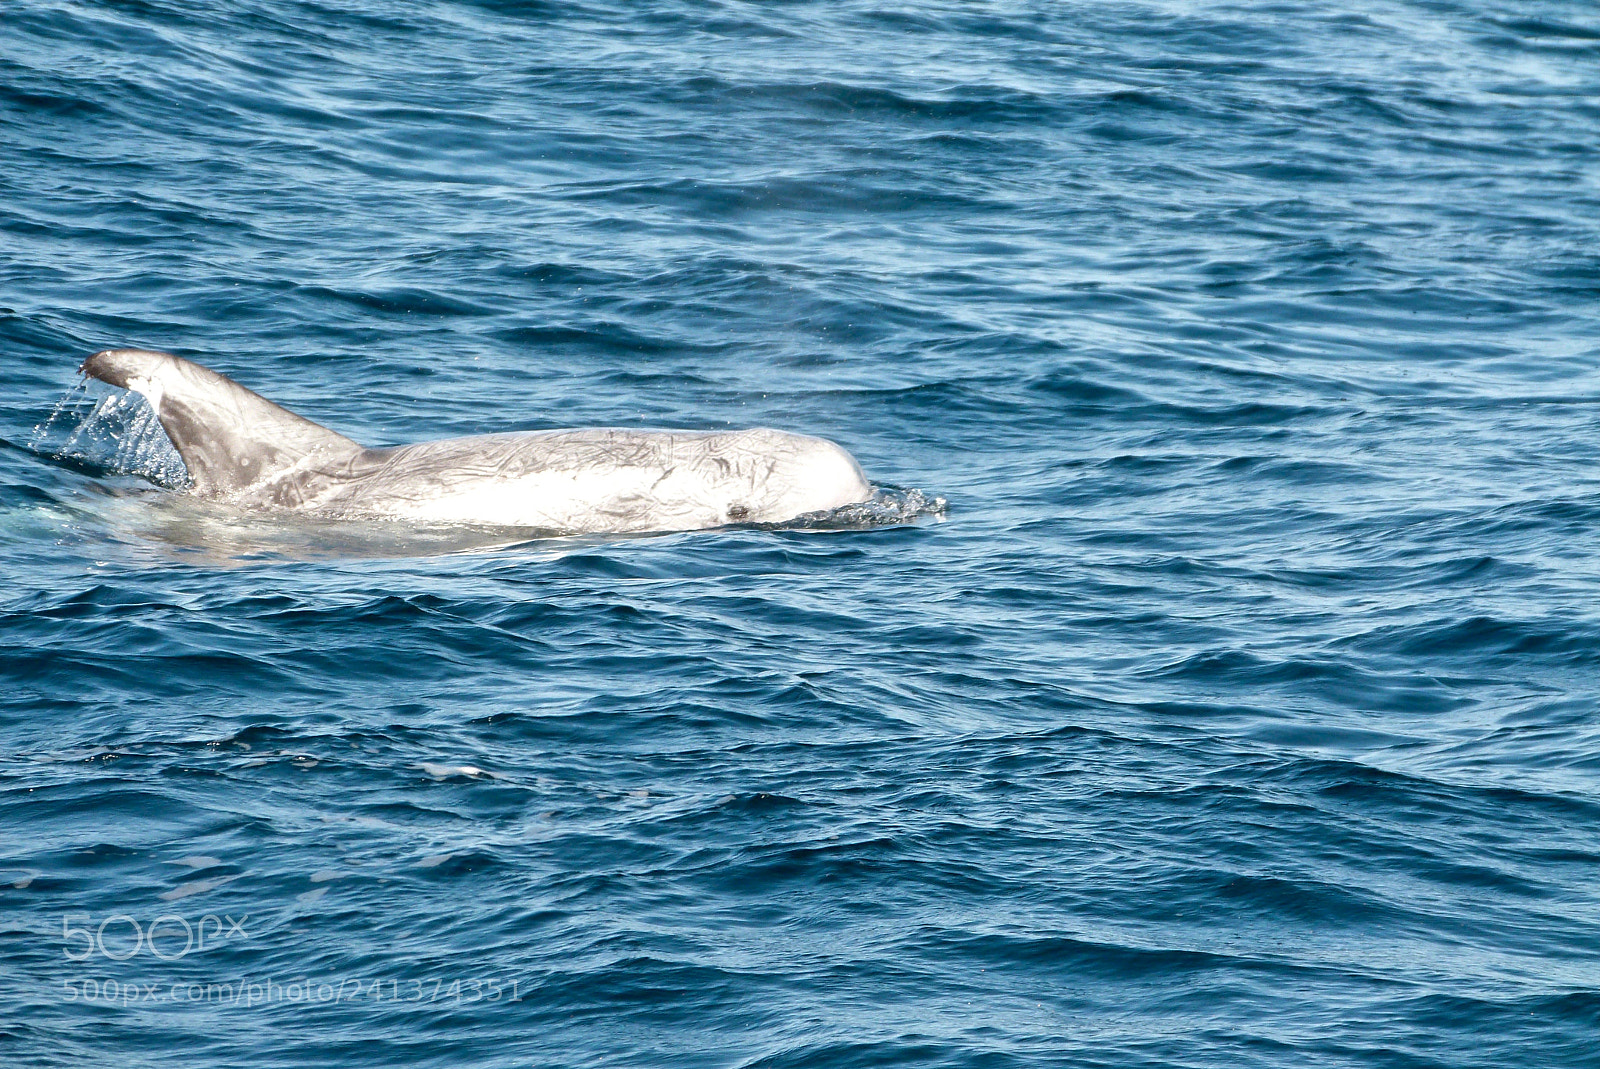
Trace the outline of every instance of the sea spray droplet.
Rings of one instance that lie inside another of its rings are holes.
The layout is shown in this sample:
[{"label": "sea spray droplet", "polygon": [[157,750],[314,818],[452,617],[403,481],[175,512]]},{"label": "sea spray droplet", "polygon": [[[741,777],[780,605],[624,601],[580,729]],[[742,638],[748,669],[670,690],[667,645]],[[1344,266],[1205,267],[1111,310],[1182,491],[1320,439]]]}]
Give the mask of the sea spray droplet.
[{"label": "sea spray droplet", "polygon": [[86,403],[88,395],[89,381],[86,377],[81,379],[56,402],[47,418],[34,428],[29,444],[38,451],[45,452],[44,445],[59,418],[68,407],[78,407]]},{"label": "sea spray droplet", "polygon": [[188,472],[161,425],[156,412],[142,395],[118,389],[93,399],[88,384],[79,383],[58,401],[50,416],[36,427],[29,444],[36,452],[54,459],[75,461],[106,469],[109,473],[141,476],[169,489],[186,488],[190,482]]}]

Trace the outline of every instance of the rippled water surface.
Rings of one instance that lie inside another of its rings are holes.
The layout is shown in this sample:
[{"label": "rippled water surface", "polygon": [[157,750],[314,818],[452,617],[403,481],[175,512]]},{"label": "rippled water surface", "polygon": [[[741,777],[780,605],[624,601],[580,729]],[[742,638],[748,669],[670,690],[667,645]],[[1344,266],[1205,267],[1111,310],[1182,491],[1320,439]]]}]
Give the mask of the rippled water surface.
[{"label": "rippled water surface", "polygon": [[[495,1066],[1600,1066],[1600,16],[1576,0],[1375,0],[1371,3],[688,2],[13,0],[0,17],[0,1052],[4,1065]],[[365,444],[567,426],[783,427],[843,443],[876,483],[948,498],[946,516],[861,530],[727,530],[651,537],[546,539],[511,531],[340,526],[239,512],[174,491],[170,457],[92,432],[60,448],[85,409],[74,369],[87,353],[119,344],[177,351]]]}]

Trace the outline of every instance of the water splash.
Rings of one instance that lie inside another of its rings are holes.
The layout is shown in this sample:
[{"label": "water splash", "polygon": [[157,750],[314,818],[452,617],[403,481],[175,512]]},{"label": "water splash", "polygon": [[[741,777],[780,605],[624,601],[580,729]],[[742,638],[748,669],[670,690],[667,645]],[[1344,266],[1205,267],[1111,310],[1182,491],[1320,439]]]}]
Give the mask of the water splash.
[{"label": "water splash", "polygon": [[29,445],[36,453],[57,460],[86,466],[109,473],[140,476],[169,489],[185,489],[191,484],[188,472],[145,396],[130,391],[114,390],[95,396],[99,387],[84,379],[65,394],[44,421],[35,427]]},{"label": "water splash", "polygon": [[917,523],[920,519],[941,519],[948,509],[948,501],[942,496],[929,496],[919,489],[875,486],[871,497],[866,501],[847,505],[826,512],[809,514],[783,524],[759,525],[788,530],[854,530]]}]

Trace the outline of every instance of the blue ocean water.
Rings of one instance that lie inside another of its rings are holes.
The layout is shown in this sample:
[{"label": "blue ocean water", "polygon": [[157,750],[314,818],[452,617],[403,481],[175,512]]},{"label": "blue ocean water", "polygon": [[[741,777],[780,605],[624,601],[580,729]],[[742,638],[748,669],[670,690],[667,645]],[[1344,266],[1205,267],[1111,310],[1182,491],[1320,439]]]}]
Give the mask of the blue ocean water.
[{"label": "blue ocean water", "polygon": [[[4,1065],[495,1066],[1596,1066],[1600,1051],[1600,15],[1577,0],[1373,0],[1365,4],[597,0],[11,0],[0,15],[0,1054]],[[638,538],[496,540],[491,532],[361,530],[207,506],[141,477],[115,439],[60,440],[84,415],[75,367],[92,350],[124,344],[178,351],[367,444],[559,426],[783,427],[840,441],[878,483],[947,497],[946,515],[859,531],[730,530]]]}]

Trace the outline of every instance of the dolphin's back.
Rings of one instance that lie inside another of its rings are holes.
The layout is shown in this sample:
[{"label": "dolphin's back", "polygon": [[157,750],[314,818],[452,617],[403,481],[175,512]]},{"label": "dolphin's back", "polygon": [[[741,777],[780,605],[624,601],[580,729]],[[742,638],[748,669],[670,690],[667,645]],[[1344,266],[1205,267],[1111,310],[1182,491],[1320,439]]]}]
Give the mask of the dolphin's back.
[{"label": "dolphin's back", "polygon": [[863,499],[871,491],[853,458],[836,444],[820,439],[762,428],[716,432],[619,428],[585,428],[456,438],[364,452],[343,472],[335,473],[322,498],[322,510],[357,515],[384,515],[436,522],[467,522],[544,528],[565,531],[627,531],[700,529],[735,522],[779,522]]}]

